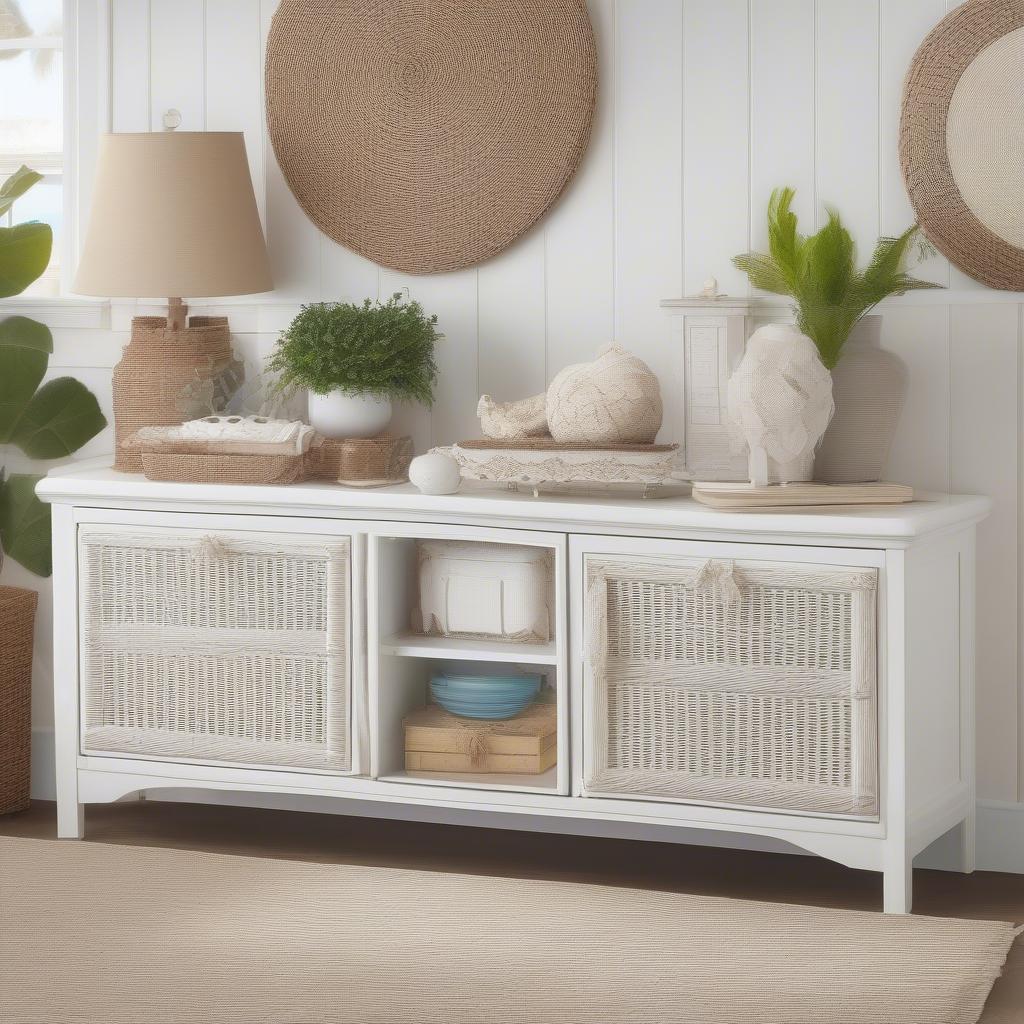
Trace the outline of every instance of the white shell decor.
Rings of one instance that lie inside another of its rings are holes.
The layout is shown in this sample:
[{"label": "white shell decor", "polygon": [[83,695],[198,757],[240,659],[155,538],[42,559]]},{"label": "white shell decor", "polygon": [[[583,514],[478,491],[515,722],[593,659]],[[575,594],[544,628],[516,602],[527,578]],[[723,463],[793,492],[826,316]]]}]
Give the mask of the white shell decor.
[{"label": "white shell decor", "polygon": [[482,431],[485,437],[497,440],[517,440],[546,435],[548,428],[546,414],[546,394],[542,393],[533,397],[511,402],[503,403],[496,402],[488,395],[481,396],[477,409],[477,415],[480,419]]},{"label": "white shell decor", "polygon": [[414,458],[409,467],[409,479],[422,493],[430,495],[443,495],[455,493],[459,488],[461,481],[461,469],[456,459],[442,450],[435,449],[428,453]]},{"label": "white shell decor", "polygon": [[749,448],[750,481],[759,487],[773,482],[807,481],[812,478],[814,452],[833,414],[832,382],[830,374],[821,361],[813,341],[791,326],[770,325],[759,328],[750,338],[743,359],[728,383],[728,409],[733,437],[738,447],[745,443]]},{"label": "white shell decor", "polygon": [[652,443],[661,427],[663,412],[659,381],[656,376],[642,360],[616,345],[603,350],[596,360],[590,363],[570,365],[556,375],[547,390],[546,411],[549,432],[556,442],[568,444]]}]

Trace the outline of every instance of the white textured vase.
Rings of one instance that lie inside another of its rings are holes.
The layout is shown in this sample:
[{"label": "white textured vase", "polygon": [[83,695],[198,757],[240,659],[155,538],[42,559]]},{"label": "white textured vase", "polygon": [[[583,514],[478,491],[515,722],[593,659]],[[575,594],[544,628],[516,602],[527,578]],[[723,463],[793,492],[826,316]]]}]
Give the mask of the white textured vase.
[{"label": "white textured vase", "polygon": [[759,328],[748,340],[744,357],[728,382],[728,412],[732,437],[737,451],[747,447],[749,478],[754,485],[808,481],[812,477],[815,448],[832,415],[831,379],[812,340],[791,325],[769,324]]},{"label": "white textured vase", "polygon": [[889,453],[907,393],[907,368],[899,356],[880,347],[881,316],[871,315],[858,322],[842,349],[839,361],[832,371],[835,413],[815,458],[815,480],[828,483],[854,483],[879,481],[884,478]]},{"label": "white textured vase", "polygon": [[386,397],[367,394],[352,394],[340,391],[333,391],[323,395],[309,392],[309,422],[320,434],[328,438],[339,439],[372,437],[381,433],[389,424],[392,414],[391,401]]}]

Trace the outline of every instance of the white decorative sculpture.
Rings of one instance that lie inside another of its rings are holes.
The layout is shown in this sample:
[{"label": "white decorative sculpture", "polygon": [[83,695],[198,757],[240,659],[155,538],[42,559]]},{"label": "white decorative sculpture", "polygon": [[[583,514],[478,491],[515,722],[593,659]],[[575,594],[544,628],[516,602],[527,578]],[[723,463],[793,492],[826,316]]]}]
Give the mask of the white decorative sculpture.
[{"label": "white decorative sculpture", "polygon": [[488,394],[481,396],[477,409],[477,415],[480,419],[483,434],[488,438],[498,440],[519,440],[527,438],[545,436],[548,432],[546,413],[546,394],[542,393],[533,397],[506,403],[495,402]]},{"label": "white decorative sculpture", "polygon": [[412,459],[409,468],[409,479],[422,493],[430,495],[442,495],[455,493],[459,488],[461,481],[461,471],[458,463],[454,458],[442,451],[434,450]]},{"label": "white decorative sculpture", "polygon": [[605,349],[594,362],[570,365],[557,374],[547,390],[546,413],[549,431],[555,441],[568,444],[653,443],[662,422],[663,410],[658,378],[641,359],[614,345]]},{"label": "white decorative sculpture", "polygon": [[700,294],[700,298],[711,299],[719,298],[718,282],[716,278],[712,276],[704,281]]},{"label": "white decorative sculpture", "polygon": [[738,447],[745,443],[749,448],[750,481],[757,487],[772,482],[806,481],[812,479],[814,452],[834,412],[831,376],[821,361],[815,343],[791,326],[769,325],[760,328],[750,337],[743,359],[728,383],[728,407],[733,437]]}]

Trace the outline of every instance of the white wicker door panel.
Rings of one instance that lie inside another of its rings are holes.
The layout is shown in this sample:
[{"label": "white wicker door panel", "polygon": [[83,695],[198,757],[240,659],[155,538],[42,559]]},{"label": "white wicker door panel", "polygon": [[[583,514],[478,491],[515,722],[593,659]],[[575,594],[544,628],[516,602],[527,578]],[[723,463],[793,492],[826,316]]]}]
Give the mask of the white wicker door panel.
[{"label": "white wicker door panel", "polygon": [[344,772],[350,771],[350,544],[348,538],[316,538],[236,532],[174,531],[139,527],[81,526],[80,531],[82,752]]},{"label": "white wicker door panel", "polygon": [[589,554],[583,558],[587,593],[584,621],[590,680],[586,692],[588,732],[585,737],[584,788],[588,795],[631,795],[862,816],[877,815],[876,620],[877,569],[715,559],[666,558],[655,560]]}]

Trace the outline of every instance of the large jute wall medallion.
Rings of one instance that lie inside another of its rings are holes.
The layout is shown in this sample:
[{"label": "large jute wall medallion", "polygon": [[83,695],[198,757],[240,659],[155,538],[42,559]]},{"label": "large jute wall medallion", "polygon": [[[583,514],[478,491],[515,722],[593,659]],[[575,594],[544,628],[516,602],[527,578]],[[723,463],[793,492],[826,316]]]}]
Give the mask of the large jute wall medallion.
[{"label": "large jute wall medallion", "polygon": [[994,288],[1024,291],[1024,57],[1024,0],[968,0],[938,24],[923,42],[912,63],[905,86],[900,130],[900,158],[907,189],[924,233],[950,261],[976,279]]},{"label": "large jute wall medallion", "polygon": [[332,239],[384,266],[418,274],[453,271],[498,254],[539,219],[557,199],[574,173],[589,141],[597,88],[596,49],[584,0],[281,0],[269,34],[265,69],[268,127],[280,168],[303,210]]}]

